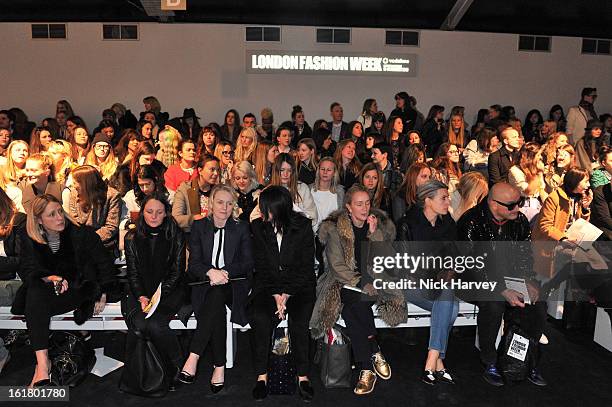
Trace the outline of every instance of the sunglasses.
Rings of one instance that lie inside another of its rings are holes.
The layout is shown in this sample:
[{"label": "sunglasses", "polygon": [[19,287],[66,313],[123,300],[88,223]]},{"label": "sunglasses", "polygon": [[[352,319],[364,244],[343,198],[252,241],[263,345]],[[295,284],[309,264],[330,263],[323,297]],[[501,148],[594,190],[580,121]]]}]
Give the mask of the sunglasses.
[{"label": "sunglasses", "polygon": [[521,197],[518,201],[509,203],[500,202],[500,201],[494,199],[495,202],[500,205],[504,207],[508,210],[513,210],[516,206],[522,207],[525,201],[525,197]]}]

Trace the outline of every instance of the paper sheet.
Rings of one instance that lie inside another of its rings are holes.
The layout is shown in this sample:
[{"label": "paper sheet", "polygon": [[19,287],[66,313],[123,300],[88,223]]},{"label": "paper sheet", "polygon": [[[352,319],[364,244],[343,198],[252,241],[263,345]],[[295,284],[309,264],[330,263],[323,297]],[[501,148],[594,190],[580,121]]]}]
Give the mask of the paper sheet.
[{"label": "paper sheet", "polygon": [[524,304],[531,304],[530,298],[526,283],[524,279],[520,278],[509,277],[505,276],[504,278],[507,289],[510,289],[518,292],[523,295],[523,300]]},{"label": "paper sheet", "polygon": [[581,218],[573,222],[567,232],[568,239],[572,240],[576,240],[578,246],[585,250],[589,250],[592,246],[592,242],[596,241],[603,232],[603,231],[598,228],[587,221]]},{"label": "paper sheet", "polygon": [[146,319],[150,318],[153,315],[161,300],[161,282],[150,300],[150,307],[145,318]]}]

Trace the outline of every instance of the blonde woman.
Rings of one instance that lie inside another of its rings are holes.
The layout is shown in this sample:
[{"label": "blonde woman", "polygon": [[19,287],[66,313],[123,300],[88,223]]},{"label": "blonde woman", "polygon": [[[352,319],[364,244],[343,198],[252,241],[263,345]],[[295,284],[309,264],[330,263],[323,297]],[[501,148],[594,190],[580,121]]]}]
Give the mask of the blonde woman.
[{"label": "blonde woman", "polygon": [[214,156],[219,159],[220,167],[221,168],[220,181],[221,184],[226,184],[231,180],[232,169],[234,165],[234,150],[233,146],[231,142],[226,140],[221,140],[216,146],[214,152]]},{"label": "blonde woman", "polygon": [[86,156],[85,161],[85,165],[91,165],[99,171],[104,181],[108,182],[115,173],[117,168],[117,162],[108,137],[101,133],[97,133],[92,143],[92,146]]},{"label": "blonde woman", "polygon": [[235,161],[248,161],[252,163],[254,157],[254,153],[257,147],[257,136],[256,131],[252,128],[248,127],[242,129],[239,135],[237,145],[235,151]]},{"label": "blonde woman", "polygon": [[463,116],[459,114],[453,114],[450,119],[450,123],[448,130],[448,142],[457,146],[460,153],[462,153],[467,143],[468,139],[468,133],[465,128],[465,124]]},{"label": "blonde woman", "polygon": [[451,196],[451,204],[449,208],[449,212],[454,220],[458,221],[465,212],[480,203],[488,194],[488,181],[482,173],[473,171],[463,175],[458,184],[456,189]]},{"label": "blonde woman", "polygon": [[25,167],[26,161],[29,155],[29,146],[24,140],[16,140],[11,142],[7,149],[6,165],[2,168],[7,184],[16,185],[25,178]]},{"label": "blonde woman", "polygon": [[49,375],[51,368],[48,354],[49,342],[49,328],[51,317],[74,310],[74,323],[81,325],[95,314],[102,312],[106,302],[106,289],[112,286],[116,272],[112,260],[107,254],[100,240],[91,228],[79,226],[63,211],[61,203],[56,197],[44,193],[34,199],[26,221],[27,242],[24,246],[23,257],[28,260],[23,262],[21,273],[24,283],[18,292],[11,310],[13,314],[25,315],[30,342],[36,357],[36,366],[30,387],[51,386]]},{"label": "blonde woman", "polygon": [[54,177],[56,181],[66,185],[70,172],[75,166],[71,158],[71,145],[66,140],[60,139],[56,139],[49,147],[48,152],[53,162]]},{"label": "blonde woman", "polygon": [[231,186],[234,188],[238,195],[237,199],[238,217],[248,223],[252,210],[257,206],[257,200],[259,193],[263,186],[258,183],[256,175],[252,165],[246,161],[242,161],[233,165],[231,172]]},{"label": "blonde woman", "polygon": [[338,209],[342,208],[344,200],[344,189],[340,183],[336,164],[332,157],[323,157],[319,163],[314,183],[310,187],[311,193],[317,209],[318,221],[314,229],[317,230],[322,222],[326,219],[329,214]]},{"label": "blonde woman", "polygon": [[557,150],[564,146],[569,144],[569,139],[566,133],[561,132],[557,132],[550,135],[546,142],[544,149],[543,154],[544,161],[547,166],[551,166],[551,164],[554,169],[554,163],[556,159],[557,154]]},{"label": "blonde woman", "polygon": [[21,189],[14,185],[8,184],[5,176],[5,172],[0,171],[0,189],[2,189],[10,199],[13,203],[15,207],[18,212],[25,213],[25,209],[23,208],[22,201],[22,197],[23,195]]},{"label": "blonde woman", "polygon": [[156,159],[162,162],[167,168],[179,161],[179,145],[182,139],[181,134],[174,128],[168,125],[167,124],[159,134],[159,151],[157,152]]}]

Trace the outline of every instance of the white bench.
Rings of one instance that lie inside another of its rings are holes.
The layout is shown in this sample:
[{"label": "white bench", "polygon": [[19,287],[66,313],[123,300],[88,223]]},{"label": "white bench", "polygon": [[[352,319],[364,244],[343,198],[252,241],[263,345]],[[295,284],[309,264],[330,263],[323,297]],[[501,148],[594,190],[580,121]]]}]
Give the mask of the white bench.
[{"label": "white bench", "polygon": [[594,341],[606,349],[612,352],[612,332],[611,321],[608,313],[602,308],[598,307],[597,309],[596,320],[594,335]]},{"label": "white bench", "polygon": [[[72,312],[51,317],[50,330],[76,330],[99,331],[128,330],[121,312],[120,303],[108,303],[101,314],[93,317],[80,326],[74,323]],[[242,326],[231,323],[231,313],[228,309],[227,316],[226,368],[232,368],[234,363],[236,343],[235,330],[244,331],[250,329],[250,325]],[[425,327],[430,326],[430,312],[408,303],[408,321],[397,326],[398,328],[415,327]],[[0,329],[27,329],[24,316],[12,315],[9,307],[0,307]],[[477,307],[468,303],[460,302],[458,316],[454,326],[461,326],[476,325]],[[170,329],[195,329],[198,324],[193,314],[185,327],[181,321],[176,318],[170,322]],[[377,328],[393,328],[376,316],[375,323]],[[338,323],[344,326],[344,322],[340,319]],[[280,326],[286,326],[286,321],[283,321]]]}]

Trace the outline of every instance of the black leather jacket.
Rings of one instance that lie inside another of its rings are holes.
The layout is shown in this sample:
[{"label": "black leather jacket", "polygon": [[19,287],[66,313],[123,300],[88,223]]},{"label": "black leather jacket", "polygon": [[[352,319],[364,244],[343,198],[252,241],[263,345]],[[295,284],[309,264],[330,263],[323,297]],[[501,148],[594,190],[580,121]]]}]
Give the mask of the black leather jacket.
[{"label": "black leather jacket", "polygon": [[26,278],[21,273],[21,256],[23,256],[22,251],[22,240],[27,238],[25,231],[25,227],[26,215],[22,213],[17,213],[14,220],[12,232],[4,239],[4,249],[7,256],[0,256],[0,280],[10,280],[15,278],[18,272],[22,280]]},{"label": "black leather jacket", "polygon": [[[183,233],[173,221],[173,227],[178,228],[175,232],[175,238],[170,241],[170,249],[167,254],[165,263],[168,268],[168,271],[162,282],[162,297],[173,291],[179,284],[182,280],[186,266],[185,241]],[[150,252],[144,253],[139,253],[139,246],[136,240],[147,239],[138,235],[134,229],[129,231],[125,237],[125,250],[127,270],[127,275],[131,291],[136,299],[145,294],[142,279],[148,270],[143,269],[144,263],[140,260],[142,256],[150,256]]]},{"label": "black leather jacket", "polygon": [[[459,242],[474,242],[466,246],[471,248],[473,255],[481,255],[486,252],[488,257],[486,262],[487,266],[475,275],[471,276],[476,280],[483,281],[497,281],[498,283],[495,291],[500,292],[505,289],[504,275],[532,280],[535,276],[533,268],[533,260],[531,246],[531,232],[527,218],[519,211],[517,219],[509,220],[500,226],[495,224],[486,199],[480,204],[466,212],[459,220],[457,224]],[[494,242],[505,242],[500,244]]]}]

